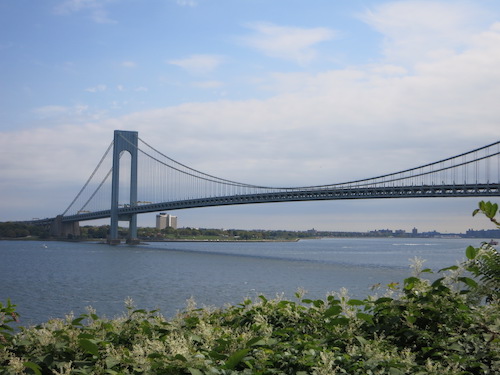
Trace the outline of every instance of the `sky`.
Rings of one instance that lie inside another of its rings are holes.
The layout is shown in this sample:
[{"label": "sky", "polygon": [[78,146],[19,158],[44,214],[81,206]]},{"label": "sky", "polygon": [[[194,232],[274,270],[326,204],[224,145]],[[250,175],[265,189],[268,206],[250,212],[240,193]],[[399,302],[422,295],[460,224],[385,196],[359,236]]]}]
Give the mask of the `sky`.
[{"label": "sky", "polygon": [[[114,129],[138,131],[141,138],[174,159],[209,174],[236,181],[267,186],[299,186],[337,183],[395,172],[443,159],[499,140],[500,130],[500,4],[498,0],[453,1],[295,0],[0,0],[0,221],[24,220],[36,217],[52,217],[63,212],[91,174],[112,139]],[[283,203],[206,208],[174,211],[180,226],[214,228],[366,231],[380,229],[461,232],[470,229],[493,229],[485,219],[470,216],[480,198],[435,198]],[[139,225],[154,226],[155,214],[140,215]]]}]

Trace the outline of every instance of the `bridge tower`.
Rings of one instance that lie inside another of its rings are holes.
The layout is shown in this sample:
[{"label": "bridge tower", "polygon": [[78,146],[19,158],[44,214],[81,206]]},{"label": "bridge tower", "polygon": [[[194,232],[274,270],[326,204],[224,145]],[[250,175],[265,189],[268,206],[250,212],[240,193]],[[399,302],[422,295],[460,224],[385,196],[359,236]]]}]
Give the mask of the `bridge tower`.
[{"label": "bridge tower", "polygon": [[113,157],[112,185],[111,208],[111,225],[108,243],[113,244],[119,244],[120,240],[118,236],[118,225],[119,221],[129,221],[129,231],[127,243],[137,243],[137,214],[122,215],[118,215],[119,203],[120,173],[120,156],[124,151],[129,152],[131,157],[130,176],[130,198],[129,203],[131,207],[137,205],[137,176],[138,154],[138,132],[134,131],[128,131],[114,130]]}]

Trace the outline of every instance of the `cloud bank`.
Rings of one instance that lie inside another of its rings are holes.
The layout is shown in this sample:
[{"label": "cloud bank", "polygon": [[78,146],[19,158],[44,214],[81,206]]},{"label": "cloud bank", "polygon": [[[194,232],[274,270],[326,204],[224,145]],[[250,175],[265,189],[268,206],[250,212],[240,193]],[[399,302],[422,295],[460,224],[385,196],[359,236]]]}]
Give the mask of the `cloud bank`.
[{"label": "cloud bank", "polygon": [[[112,139],[113,129],[137,130],[142,138],[171,157],[199,170],[228,179],[268,186],[301,186],[343,182],[403,170],[454,155],[497,140],[500,112],[497,99],[500,95],[500,23],[490,19],[476,3],[423,1],[404,1],[380,4],[356,15],[357,19],[378,33],[380,55],[361,64],[328,65],[328,57],[339,34],[333,27],[295,27],[257,21],[245,24],[251,33],[238,40],[239,46],[264,56],[296,63],[297,69],[267,69],[247,74],[245,82],[259,95],[238,99],[230,94],[223,99],[191,100],[118,115],[89,116],[94,109],[80,103],[72,107],[55,104],[34,109],[41,119],[60,118],[49,126],[46,122],[27,130],[0,132],[0,168],[3,173],[2,188],[8,201],[42,212],[46,207],[16,186],[37,186],[37,194],[50,198],[55,185],[66,189],[59,199],[65,203],[54,209],[54,214],[72,198],[92,170]],[[235,57],[219,54],[194,53],[162,61],[205,79],[190,82],[191,86],[206,90],[230,87],[224,76],[212,76],[235,63]],[[59,11],[72,12],[100,8],[97,2],[68,1]],[[86,87],[93,94],[104,93],[111,85],[101,84]],[[301,69],[318,60],[323,60],[322,70]],[[138,64],[122,59],[124,67],[140,70]],[[179,5],[193,6],[195,2],[180,2]],[[28,208],[18,214],[26,215]]]}]

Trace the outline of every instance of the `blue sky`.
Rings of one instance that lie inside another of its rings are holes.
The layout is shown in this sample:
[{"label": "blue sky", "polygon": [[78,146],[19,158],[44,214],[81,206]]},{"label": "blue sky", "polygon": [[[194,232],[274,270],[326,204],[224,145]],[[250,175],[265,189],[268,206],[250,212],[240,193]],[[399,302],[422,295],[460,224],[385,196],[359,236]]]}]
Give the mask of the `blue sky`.
[{"label": "blue sky", "polygon": [[[138,130],[141,137],[169,156],[202,171],[228,179],[270,186],[298,186],[342,182],[396,171],[439,160],[495,141],[499,138],[500,105],[500,2],[493,0],[473,1],[191,0],[0,0],[0,157],[1,221],[53,216],[62,212],[80,189],[112,139],[113,129]],[[178,211],[180,226],[291,229],[368,230],[385,228],[453,231],[489,227],[486,222],[470,217],[478,199],[413,200],[276,204]],[[143,215],[139,224],[152,225],[155,215]]]}]

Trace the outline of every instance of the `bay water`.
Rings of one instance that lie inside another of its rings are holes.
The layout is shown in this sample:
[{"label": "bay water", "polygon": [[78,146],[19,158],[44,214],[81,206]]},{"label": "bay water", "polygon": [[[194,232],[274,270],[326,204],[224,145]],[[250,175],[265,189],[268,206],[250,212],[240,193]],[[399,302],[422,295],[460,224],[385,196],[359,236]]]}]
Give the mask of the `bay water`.
[{"label": "bay water", "polygon": [[138,309],[159,309],[167,318],[185,308],[187,300],[193,298],[199,307],[208,306],[222,307],[226,304],[238,304],[247,298],[256,299],[260,294],[270,298],[280,295],[291,300],[299,288],[307,291],[306,298],[324,298],[330,293],[346,288],[351,298],[363,298],[371,294],[384,293],[370,290],[373,285],[400,282],[411,274],[410,263],[415,257],[425,260],[424,267],[435,271],[463,260],[467,245],[480,246],[480,239],[422,238],[329,238],[290,242],[151,242],[135,246],[121,245],[117,246],[88,242],[0,241],[0,301],[4,303],[9,297],[21,316],[21,325],[27,326],[40,323],[53,318],[63,318],[70,313],[77,315],[86,312],[89,306],[96,310],[98,315],[112,318],[125,312],[125,300],[131,298]]}]

